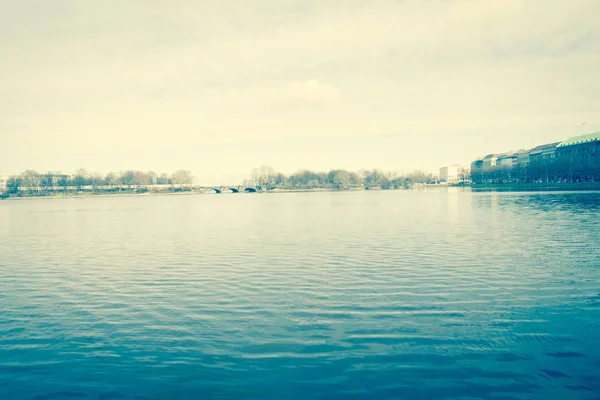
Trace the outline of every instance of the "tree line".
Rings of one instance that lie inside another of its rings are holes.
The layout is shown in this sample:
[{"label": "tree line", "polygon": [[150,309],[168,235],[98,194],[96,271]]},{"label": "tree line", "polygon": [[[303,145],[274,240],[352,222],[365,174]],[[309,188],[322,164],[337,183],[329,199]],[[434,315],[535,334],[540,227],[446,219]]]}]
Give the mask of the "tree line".
[{"label": "tree line", "polygon": [[317,172],[309,170],[300,170],[288,176],[269,166],[264,166],[253,169],[251,173],[252,182],[259,188],[271,189],[275,188],[290,189],[312,189],[317,188],[341,190],[355,188],[369,188],[391,189],[408,188],[415,184],[430,184],[437,183],[438,179],[431,174],[416,170],[407,174],[400,174],[378,170],[362,170],[358,172],[349,171],[342,169],[334,169],[327,172]]},{"label": "tree line", "polygon": [[193,176],[189,170],[178,170],[171,174],[130,170],[118,172],[110,172],[103,176],[97,173],[89,172],[81,167],[72,175],[57,173],[39,173],[33,170],[28,170],[18,175],[8,178],[3,196],[41,196],[59,193],[68,193],[88,191],[94,192],[120,192],[124,191],[143,192],[148,191],[150,187],[157,185],[168,186],[167,190],[176,191],[185,190],[184,184],[188,186],[193,183]]},{"label": "tree line", "polygon": [[[46,196],[56,194],[70,194],[89,192],[94,194],[127,192],[142,193],[153,191],[168,191],[173,192],[197,190],[193,183],[194,178],[189,170],[178,170],[171,174],[130,170],[118,172],[110,172],[104,176],[84,169],[79,169],[72,175],[57,173],[39,173],[33,170],[28,170],[16,176],[10,177],[4,191],[0,194],[4,197]],[[254,187],[259,190],[286,189],[330,189],[335,190],[358,189],[391,189],[408,188],[416,184],[428,184],[437,183],[437,178],[430,174],[418,171],[406,174],[398,174],[375,169],[356,172],[339,169],[333,169],[327,172],[317,172],[305,169],[286,175],[269,166],[252,169],[251,178],[246,180],[239,186]]]}]

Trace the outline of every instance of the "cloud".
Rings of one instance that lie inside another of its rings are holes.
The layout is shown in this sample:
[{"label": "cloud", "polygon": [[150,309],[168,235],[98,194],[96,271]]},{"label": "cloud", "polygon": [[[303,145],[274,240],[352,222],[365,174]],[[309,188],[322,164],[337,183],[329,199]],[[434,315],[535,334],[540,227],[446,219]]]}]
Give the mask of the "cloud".
[{"label": "cloud", "polygon": [[[88,3],[56,0],[51,7],[33,10],[17,2],[0,2],[0,13],[6,23],[0,25],[0,139],[7,145],[0,147],[0,172],[14,168],[5,161],[12,154],[17,171],[36,161],[50,169],[65,147],[74,153],[89,144],[107,157],[103,162],[111,166],[110,150],[116,146],[135,150],[130,161],[135,164],[146,150],[160,154],[152,162],[162,163],[165,148],[210,148],[203,163],[219,163],[216,154],[229,154],[235,146],[272,146],[264,158],[279,154],[284,162],[294,158],[288,144],[295,141],[306,150],[313,148],[318,136],[324,157],[341,157],[340,144],[346,145],[348,139],[369,141],[372,135],[384,133],[414,142],[413,148],[427,148],[427,152],[410,151],[408,147],[379,146],[373,153],[361,151],[356,163],[375,166],[385,152],[395,152],[389,159],[410,169],[415,162],[438,164],[440,154],[478,155],[499,148],[517,148],[570,135],[569,121],[600,120],[600,80],[595,79],[600,66],[600,31],[596,17],[600,12],[598,0],[578,0],[577,5],[561,0],[457,0],[439,1],[396,0],[335,2],[283,0],[241,0],[234,5],[184,0],[168,9],[155,0],[142,3],[112,1]],[[247,170],[240,157],[227,162],[227,168]],[[311,169],[311,160],[297,159]],[[330,145],[320,138],[333,138]]]}]

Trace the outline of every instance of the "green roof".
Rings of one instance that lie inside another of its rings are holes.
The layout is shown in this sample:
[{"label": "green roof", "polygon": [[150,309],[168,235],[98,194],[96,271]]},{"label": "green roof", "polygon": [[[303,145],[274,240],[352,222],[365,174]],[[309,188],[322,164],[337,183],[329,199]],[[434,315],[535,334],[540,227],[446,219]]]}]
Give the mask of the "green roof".
[{"label": "green roof", "polygon": [[592,133],[584,135],[576,136],[568,139],[559,144],[557,147],[561,147],[566,146],[575,145],[588,142],[599,141],[600,139],[600,132],[595,132],[597,133]]}]

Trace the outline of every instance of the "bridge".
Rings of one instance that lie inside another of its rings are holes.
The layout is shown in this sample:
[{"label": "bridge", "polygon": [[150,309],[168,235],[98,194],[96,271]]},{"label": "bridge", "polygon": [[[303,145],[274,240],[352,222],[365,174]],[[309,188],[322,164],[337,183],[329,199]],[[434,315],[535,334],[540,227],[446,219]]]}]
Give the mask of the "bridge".
[{"label": "bridge", "polygon": [[205,188],[208,190],[212,190],[216,193],[219,194],[223,192],[224,191],[228,191],[232,193],[237,193],[244,192],[253,193],[257,192],[257,189],[253,187],[249,187],[237,186],[238,187],[230,186],[221,186],[219,187],[215,187]]}]

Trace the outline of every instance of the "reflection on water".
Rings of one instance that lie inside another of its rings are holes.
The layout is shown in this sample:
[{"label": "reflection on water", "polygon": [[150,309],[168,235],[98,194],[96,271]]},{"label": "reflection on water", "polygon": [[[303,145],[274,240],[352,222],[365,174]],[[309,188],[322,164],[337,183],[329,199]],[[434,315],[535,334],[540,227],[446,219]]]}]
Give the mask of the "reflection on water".
[{"label": "reflection on water", "polygon": [[522,398],[593,399],[599,396],[600,340],[600,242],[600,193],[478,193],[450,188],[444,190],[338,193],[258,194],[10,201],[0,203],[0,382],[0,398],[281,398]]}]

